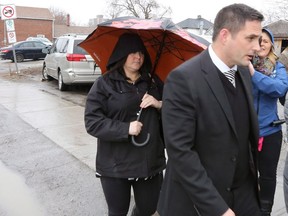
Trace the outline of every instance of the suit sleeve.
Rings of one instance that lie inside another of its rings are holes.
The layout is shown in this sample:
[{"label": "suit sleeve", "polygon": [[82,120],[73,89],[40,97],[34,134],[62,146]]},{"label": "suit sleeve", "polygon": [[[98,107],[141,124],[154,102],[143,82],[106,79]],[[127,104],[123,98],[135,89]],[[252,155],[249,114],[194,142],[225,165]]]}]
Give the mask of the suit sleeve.
[{"label": "suit sleeve", "polygon": [[162,115],[164,134],[168,157],[169,162],[172,167],[174,174],[174,181],[178,181],[191,200],[191,205],[195,204],[200,213],[204,215],[211,215],[211,211],[215,215],[221,215],[228,210],[228,206],[214,186],[205,169],[195,148],[195,144],[197,137],[196,131],[197,119],[197,113],[202,111],[196,107],[197,93],[193,93],[190,89],[190,86],[193,85],[182,72],[176,70],[170,73],[164,86],[163,98]]}]

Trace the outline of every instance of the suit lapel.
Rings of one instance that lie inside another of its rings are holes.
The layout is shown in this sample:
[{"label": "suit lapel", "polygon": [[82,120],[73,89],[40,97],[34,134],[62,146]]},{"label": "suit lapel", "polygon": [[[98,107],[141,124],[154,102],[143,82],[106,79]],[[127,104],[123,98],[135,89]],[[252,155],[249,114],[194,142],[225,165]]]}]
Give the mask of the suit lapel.
[{"label": "suit lapel", "polygon": [[[237,136],[233,115],[228,99],[226,95],[225,90],[219,76],[217,71],[217,67],[214,65],[207,51],[205,54],[206,56],[202,59],[203,61],[202,65],[203,67],[204,76],[214,95],[222,109],[230,125],[236,136]],[[210,59],[210,61],[207,61],[207,59]]]}]

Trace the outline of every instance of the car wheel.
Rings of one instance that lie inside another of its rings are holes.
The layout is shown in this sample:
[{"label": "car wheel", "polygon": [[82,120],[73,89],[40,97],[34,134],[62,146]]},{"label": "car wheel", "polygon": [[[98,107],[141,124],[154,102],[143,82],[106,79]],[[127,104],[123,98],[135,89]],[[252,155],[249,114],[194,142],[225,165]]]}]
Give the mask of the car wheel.
[{"label": "car wheel", "polygon": [[16,53],[16,58],[17,62],[23,62],[24,58],[23,54],[19,53]]},{"label": "car wheel", "polygon": [[63,81],[63,77],[60,71],[58,74],[58,87],[60,91],[64,91],[67,90],[67,86],[68,87]]},{"label": "car wheel", "polygon": [[42,72],[42,76],[44,80],[48,80],[48,81],[52,80],[52,77],[48,75],[47,68],[45,64],[43,64]]}]

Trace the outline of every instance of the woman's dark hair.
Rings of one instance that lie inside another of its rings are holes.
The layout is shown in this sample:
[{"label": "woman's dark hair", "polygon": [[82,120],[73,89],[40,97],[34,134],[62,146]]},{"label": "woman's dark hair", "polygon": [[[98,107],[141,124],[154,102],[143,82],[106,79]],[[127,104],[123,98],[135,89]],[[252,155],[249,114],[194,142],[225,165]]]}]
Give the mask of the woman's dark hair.
[{"label": "woman's dark hair", "polygon": [[111,65],[108,71],[113,71],[118,70],[123,68],[126,61],[127,57],[125,57],[119,60],[115,63]]},{"label": "woman's dark hair", "polygon": [[244,26],[247,20],[248,21],[257,21],[261,22],[264,20],[264,16],[258,11],[244,4],[232,4],[221,9],[216,16],[214,23],[212,41],[214,41],[217,37],[221,29],[225,28],[229,30],[232,34],[235,34],[239,32]]},{"label": "woman's dark hair", "polygon": [[[118,71],[126,77],[124,70],[124,65],[127,59],[128,55],[127,56],[117,61],[117,62],[110,66],[109,70],[106,72]],[[152,68],[150,60],[146,60],[146,55],[145,55],[143,64],[139,70],[140,74],[147,74],[151,72],[151,68]]]}]

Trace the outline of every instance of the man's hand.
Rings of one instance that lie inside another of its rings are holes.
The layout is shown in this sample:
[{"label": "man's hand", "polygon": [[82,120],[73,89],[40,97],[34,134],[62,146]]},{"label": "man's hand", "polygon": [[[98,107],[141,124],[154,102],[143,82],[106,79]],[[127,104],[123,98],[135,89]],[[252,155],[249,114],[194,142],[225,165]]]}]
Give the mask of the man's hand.
[{"label": "man's hand", "polygon": [[234,212],[229,208],[222,216],[236,216]]}]

